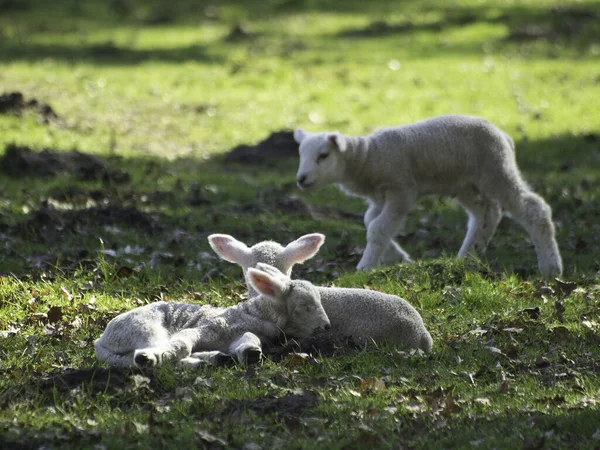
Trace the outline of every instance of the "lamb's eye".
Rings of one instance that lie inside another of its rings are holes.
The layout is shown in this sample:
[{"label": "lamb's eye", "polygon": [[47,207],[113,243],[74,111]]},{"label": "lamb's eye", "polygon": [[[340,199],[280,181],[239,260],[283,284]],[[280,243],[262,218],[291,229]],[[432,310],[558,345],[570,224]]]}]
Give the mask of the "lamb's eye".
[{"label": "lamb's eye", "polygon": [[317,160],[317,164],[326,159],[329,155],[329,153],[322,153],[318,155]]}]

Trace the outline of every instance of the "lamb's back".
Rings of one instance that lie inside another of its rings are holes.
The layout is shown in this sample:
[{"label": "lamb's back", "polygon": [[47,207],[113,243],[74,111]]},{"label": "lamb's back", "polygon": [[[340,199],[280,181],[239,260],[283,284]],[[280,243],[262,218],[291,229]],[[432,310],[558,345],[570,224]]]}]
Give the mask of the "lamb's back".
[{"label": "lamb's back", "polygon": [[[457,178],[468,179],[470,175],[479,173],[482,167],[495,167],[515,158],[512,146],[506,134],[494,125],[482,118],[458,115],[447,115],[432,118],[411,124],[381,129],[368,136],[371,152],[370,160],[380,167],[380,174],[383,178],[388,170],[390,179],[396,178],[399,173],[406,173],[405,179],[409,178],[419,184],[432,184],[432,190],[436,191],[443,190],[444,184],[455,185]],[[376,161],[384,161],[383,166]]]},{"label": "lamb's back", "polygon": [[357,336],[370,337],[377,341],[387,341],[394,344],[405,344],[412,348],[421,348],[427,351],[431,348],[431,337],[426,329],[421,316],[412,305],[400,297],[375,291],[347,288],[333,288],[319,287],[322,303],[331,323],[332,331],[348,336]]}]

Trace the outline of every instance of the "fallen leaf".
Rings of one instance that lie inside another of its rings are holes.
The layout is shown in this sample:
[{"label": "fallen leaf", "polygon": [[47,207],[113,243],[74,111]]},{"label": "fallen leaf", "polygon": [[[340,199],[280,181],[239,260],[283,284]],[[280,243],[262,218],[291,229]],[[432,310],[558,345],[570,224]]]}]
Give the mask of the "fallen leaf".
[{"label": "fallen leaf", "polygon": [[566,327],[562,326],[558,326],[553,329],[553,339],[557,342],[564,342],[569,340],[571,336],[570,332]]},{"label": "fallen leaf", "polygon": [[571,293],[577,288],[577,284],[574,282],[566,282],[556,278],[555,281],[555,289],[556,293],[563,296],[567,296]]},{"label": "fallen leaf", "polygon": [[539,306],[533,307],[525,308],[521,311],[526,314],[533,319],[538,319],[540,316],[541,312],[541,308]]},{"label": "fallen leaf", "polygon": [[367,395],[373,392],[384,390],[386,386],[385,382],[380,378],[369,378],[361,380],[360,387],[360,391],[362,395]]},{"label": "fallen leaf", "polygon": [[60,289],[60,293],[63,297],[64,298],[70,301],[73,301],[73,296],[64,285],[61,285]]},{"label": "fallen leaf", "polygon": [[148,433],[149,427],[149,425],[140,423],[135,421],[134,420],[133,424],[138,434],[144,434]]},{"label": "fallen leaf", "polygon": [[60,306],[51,306],[47,314],[47,316],[48,322],[53,324],[61,321],[63,316],[62,309]]},{"label": "fallen leaf", "polygon": [[117,276],[123,278],[132,276],[135,272],[135,270],[131,268],[126,266],[123,266],[119,268],[117,272]]},{"label": "fallen leaf", "polygon": [[489,398],[481,397],[479,398],[475,398],[474,401],[479,404],[483,406],[491,406],[491,402]]}]

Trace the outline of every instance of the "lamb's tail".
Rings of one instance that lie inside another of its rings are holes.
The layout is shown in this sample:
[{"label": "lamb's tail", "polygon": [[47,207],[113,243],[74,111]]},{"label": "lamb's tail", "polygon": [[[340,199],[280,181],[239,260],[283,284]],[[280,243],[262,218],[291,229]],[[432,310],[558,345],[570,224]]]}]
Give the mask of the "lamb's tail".
[{"label": "lamb's tail", "polygon": [[98,360],[106,362],[109,366],[114,367],[129,367],[134,364],[133,357],[133,351],[126,354],[119,354],[105,347],[102,342],[101,337],[94,342],[96,356]]}]

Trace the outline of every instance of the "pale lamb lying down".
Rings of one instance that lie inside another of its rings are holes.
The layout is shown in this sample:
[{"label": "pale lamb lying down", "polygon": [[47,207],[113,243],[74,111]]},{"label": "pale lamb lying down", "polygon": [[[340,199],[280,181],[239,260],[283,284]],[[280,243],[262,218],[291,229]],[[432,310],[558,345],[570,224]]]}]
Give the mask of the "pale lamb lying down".
[{"label": "pale lamb lying down", "polygon": [[367,198],[368,206],[364,221],[367,231],[367,246],[356,269],[363,270],[403,260],[410,261],[409,255],[392,239],[399,231],[407,214],[419,197],[430,194],[441,194],[455,196],[469,214],[467,233],[457,257],[484,251],[502,216],[503,209],[513,215],[528,232],[537,252],[539,270],[545,278],[562,274],[562,261],[555,237],[550,208],[541,197],[533,192],[522,178],[516,163],[513,141],[507,134],[489,122],[481,118],[448,114],[408,125],[385,128],[363,137],[349,137],[336,132],[308,133],[298,128],[293,136],[299,144],[300,159],[296,182],[301,189],[325,186],[335,182],[349,192]]},{"label": "pale lamb lying down", "polygon": [[298,280],[293,281],[279,272],[271,271],[266,264],[261,270],[249,269],[247,279],[259,295],[247,301],[228,308],[171,302],[156,302],[119,315],[110,321],[104,333],[95,342],[96,357],[111,366],[156,365],[171,361],[180,361],[184,364],[193,367],[205,360],[209,361],[219,355],[232,354],[239,362],[255,362],[261,355],[261,340],[273,340],[283,332],[294,338],[309,337],[318,327],[329,328],[330,323],[321,304],[318,290],[309,282]]},{"label": "pale lamb lying down", "polygon": [[[405,345],[410,348],[420,349],[427,352],[431,350],[432,338],[427,330],[419,313],[407,302],[399,297],[375,291],[360,289],[317,287],[323,306],[331,324],[331,330],[344,336],[365,337],[370,338],[377,342],[386,342]],[[294,264],[305,261],[315,255],[325,240],[325,235],[315,233],[303,236],[284,247],[274,241],[264,241],[249,248],[243,243],[228,235],[216,234],[209,236],[209,242],[214,251],[223,259],[241,265],[247,281],[254,265],[275,275],[279,271],[289,275]],[[260,264],[267,261],[271,266]]]}]

